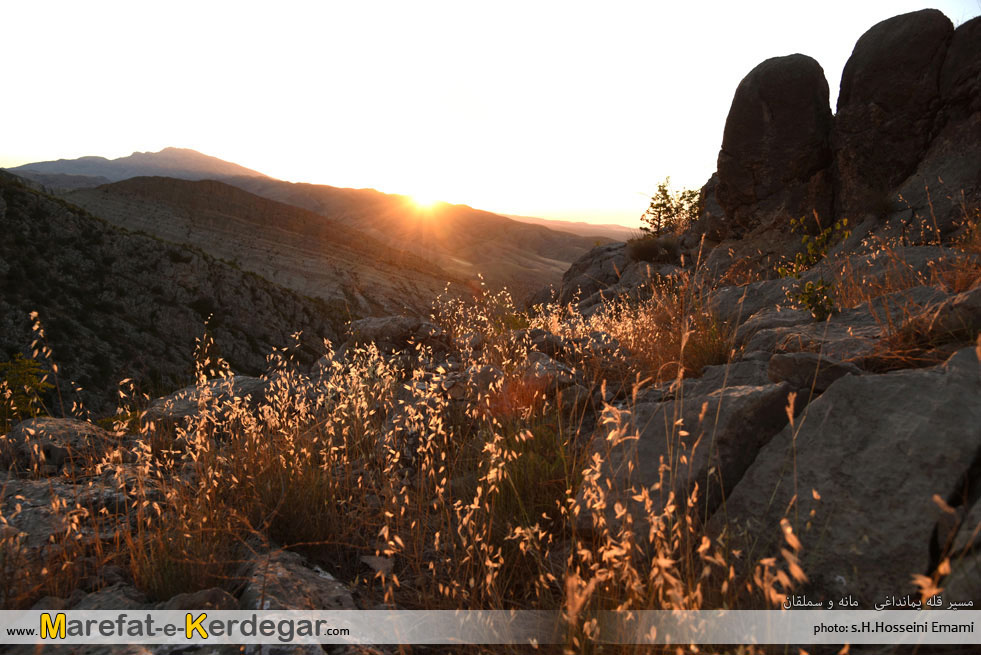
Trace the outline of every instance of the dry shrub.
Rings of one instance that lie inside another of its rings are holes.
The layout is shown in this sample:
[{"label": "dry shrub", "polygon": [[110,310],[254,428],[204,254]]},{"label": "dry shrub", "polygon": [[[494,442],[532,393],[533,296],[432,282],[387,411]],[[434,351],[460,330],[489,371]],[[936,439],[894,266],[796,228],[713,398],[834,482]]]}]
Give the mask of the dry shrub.
[{"label": "dry shrub", "polygon": [[671,381],[680,375],[697,378],[704,366],[729,362],[732,352],[732,337],[727,325],[717,319],[706,309],[702,291],[695,283],[692,274],[684,273],[677,278],[653,282],[641,292],[646,295],[639,301],[607,304],[599,313],[591,317],[587,323],[589,329],[603,331],[616,338],[625,350],[624,359],[631,362],[631,369],[642,373],[656,382]]}]

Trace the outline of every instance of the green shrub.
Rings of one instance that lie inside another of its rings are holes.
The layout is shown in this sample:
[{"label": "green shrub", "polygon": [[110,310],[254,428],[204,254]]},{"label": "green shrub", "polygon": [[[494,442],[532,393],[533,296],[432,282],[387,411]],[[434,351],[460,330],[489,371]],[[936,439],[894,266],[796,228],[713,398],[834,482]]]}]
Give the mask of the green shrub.
[{"label": "green shrub", "polygon": [[831,245],[849,237],[848,221],[844,218],[826,228],[821,229],[820,221],[815,211],[815,221],[820,231],[815,235],[807,233],[804,219],[791,219],[791,227],[794,232],[805,232],[801,240],[802,250],[796,253],[794,261],[778,268],[778,273],[783,277],[794,277],[798,282],[786,294],[795,307],[807,309],[816,320],[824,320],[838,311],[836,299],[837,287],[835,283],[825,280],[823,275],[816,281],[799,282],[802,274],[826,257]]}]

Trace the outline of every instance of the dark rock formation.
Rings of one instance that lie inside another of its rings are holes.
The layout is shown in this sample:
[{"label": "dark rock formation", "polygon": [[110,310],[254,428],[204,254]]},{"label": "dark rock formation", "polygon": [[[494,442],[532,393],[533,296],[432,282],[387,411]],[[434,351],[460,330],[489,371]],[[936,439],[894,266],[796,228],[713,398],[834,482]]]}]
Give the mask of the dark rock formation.
[{"label": "dark rock formation", "polygon": [[[928,9],[891,18],[875,25],[860,38],[843,70],[833,137],[837,183],[836,205],[841,214],[855,218],[867,213],[882,213],[888,209],[889,192],[914,171],[937,129],[936,120],[941,105],[940,79],[948,44],[954,31],[950,20],[937,10]],[[952,81],[959,77],[960,67],[952,66],[949,76]]]},{"label": "dark rock formation", "polygon": [[810,214],[815,210],[822,216],[829,215],[831,199],[831,186],[827,170],[831,162],[830,136],[832,119],[829,104],[829,91],[822,67],[812,58],[798,54],[766,60],[751,71],[738,85],[726,123],[718,165],[717,199],[725,211],[730,226],[738,233],[752,228],[777,213],[793,219]]}]

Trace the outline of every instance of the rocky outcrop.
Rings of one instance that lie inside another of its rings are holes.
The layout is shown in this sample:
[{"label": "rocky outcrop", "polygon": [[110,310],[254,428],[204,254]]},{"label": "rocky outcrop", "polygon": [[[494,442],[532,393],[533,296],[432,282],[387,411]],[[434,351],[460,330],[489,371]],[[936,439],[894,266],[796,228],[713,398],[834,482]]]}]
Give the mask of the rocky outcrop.
[{"label": "rocky outcrop", "polygon": [[773,438],[760,452],[727,499],[725,509],[711,519],[715,532],[726,530],[735,543],[750,548],[750,559],[783,543],[779,520],[786,515],[803,545],[801,564],[811,580],[806,590],[816,599],[837,598],[850,594],[868,607],[884,594],[916,593],[910,581],[914,574],[929,575],[939,562],[936,529],[944,510],[932,499],[936,495],[952,507],[962,504],[967,483],[974,497],[977,480],[968,476],[972,462],[981,454],[981,367],[976,348],[963,349],[943,365],[935,368],[864,376],[847,375],[832,383],[825,393],[807,407],[807,412]]},{"label": "rocky outcrop", "polygon": [[831,161],[831,117],[828,86],[823,70],[815,60],[804,55],[796,54],[766,60],[751,71],[737,87],[726,123],[718,165],[717,198],[726,215],[728,228],[737,234],[744,233],[769,218],[780,216],[785,226],[791,218],[809,217],[816,210],[823,218],[831,214],[831,182],[828,172]]},{"label": "rocky outcrop", "polygon": [[617,282],[628,264],[624,243],[613,243],[594,248],[573,263],[563,276],[558,297],[559,303],[566,304],[576,297],[585,298]]},{"label": "rocky outcrop", "polygon": [[935,133],[935,121],[941,105],[939,82],[947,48],[954,30],[950,20],[937,10],[928,9],[891,18],[875,25],[860,38],[843,70],[834,131],[835,163],[838,184],[837,205],[842,214],[854,217],[879,210],[884,200],[891,201],[887,194],[913,172]]},{"label": "rocky outcrop", "polygon": [[810,221],[816,215],[823,228],[847,217],[855,233],[855,244],[868,235],[909,243],[945,242],[955,235],[981,197],[981,68],[981,18],[972,19],[954,30],[950,20],[937,10],[928,9],[890,18],[874,26],[859,39],[843,70],[836,114],[831,116],[825,79],[818,63],[800,54],[766,60],[750,72],[737,87],[724,132],[717,173],[703,188],[703,197],[714,193],[723,215],[719,216],[709,200],[703,200],[702,215],[682,241],[691,250],[704,234],[710,247],[722,238],[722,243],[704,258],[715,273],[743,266],[767,275],[781,256],[792,256],[800,243],[800,234],[791,239],[787,219],[804,217]]}]

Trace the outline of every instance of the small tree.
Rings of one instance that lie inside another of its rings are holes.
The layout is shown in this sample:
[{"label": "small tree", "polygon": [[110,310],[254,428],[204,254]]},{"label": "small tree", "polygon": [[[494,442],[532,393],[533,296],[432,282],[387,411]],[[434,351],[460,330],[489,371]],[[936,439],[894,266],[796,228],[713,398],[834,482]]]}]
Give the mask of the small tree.
[{"label": "small tree", "polygon": [[678,192],[672,192],[669,187],[670,177],[658,185],[657,191],[651,200],[648,208],[641,218],[643,224],[641,230],[654,236],[658,236],[670,232],[679,232],[690,226],[697,218],[701,208],[699,190],[683,189]]}]

